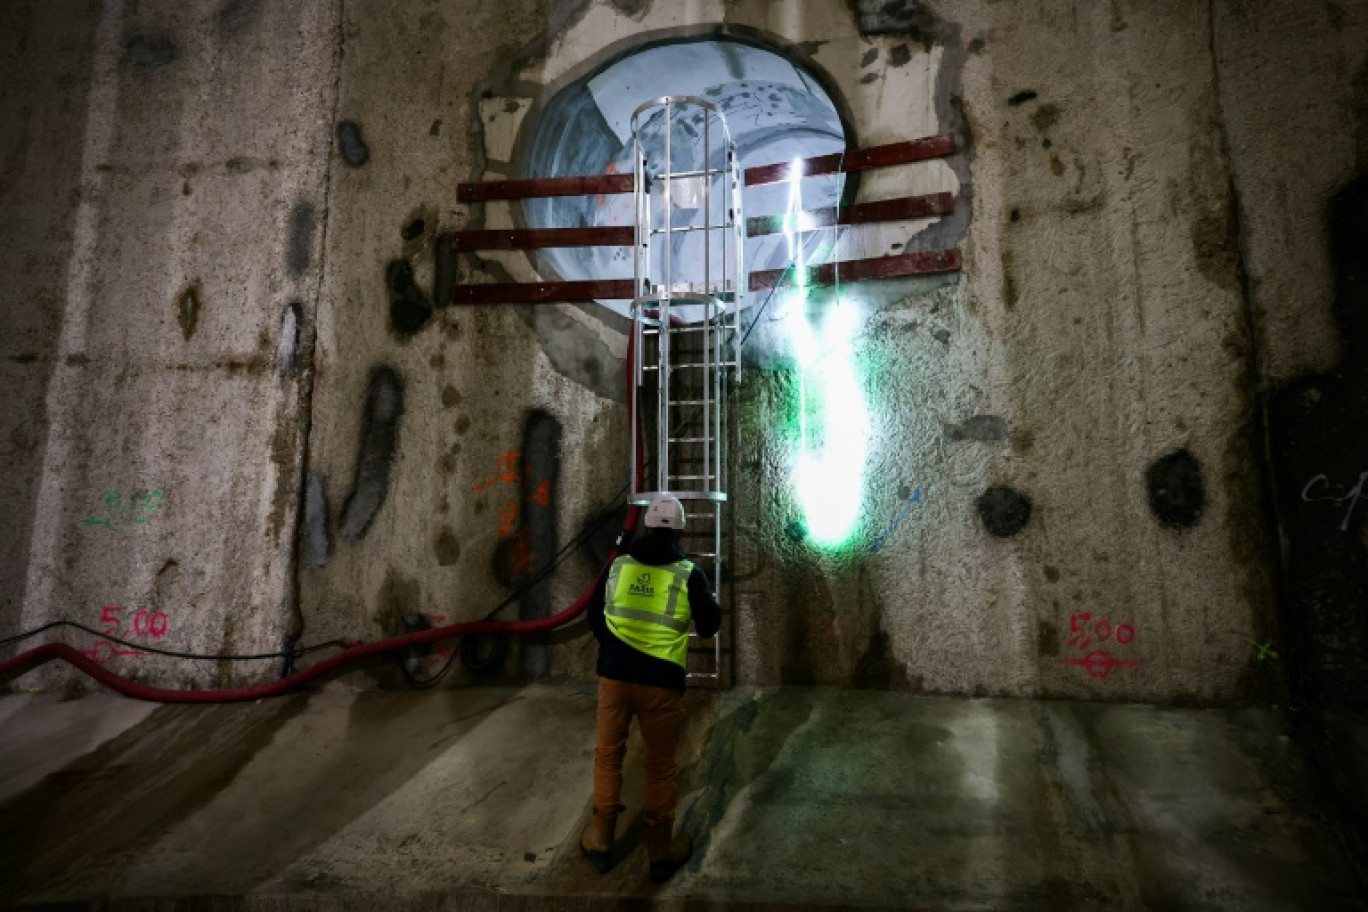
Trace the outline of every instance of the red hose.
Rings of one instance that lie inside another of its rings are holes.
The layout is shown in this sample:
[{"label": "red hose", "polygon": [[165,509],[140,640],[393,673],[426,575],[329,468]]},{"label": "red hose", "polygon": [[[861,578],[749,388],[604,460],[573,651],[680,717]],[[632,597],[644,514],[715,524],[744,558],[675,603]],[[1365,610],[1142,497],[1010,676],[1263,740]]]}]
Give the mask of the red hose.
[{"label": "red hose", "polygon": [[[254,700],[285,694],[355,661],[440,640],[475,634],[527,634],[544,632],[568,623],[584,611],[598,583],[597,576],[583,594],[567,608],[550,617],[520,621],[478,621],[458,623],[353,646],[305,670],[277,680],[239,688],[219,690],[182,690],[150,686],[115,674],[73,647],[63,643],[49,643],[0,662],[0,682],[21,675],[55,659],[63,660],[113,690],[131,698],[166,703],[222,703]],[[634,333],[629,333],[627,360],[627,405],[630,415],[635,407],[633,360],[634,356]],[[635,530],[640,512],[640,506],[630,506],[618,542],[626,541]],[[634,469],[639,487],[642,469],[639,458]],[[606,563],[611,564],[621,553],[615,547]]]},{"label": "red hose", "polygon": [[[364,658],[400,650],[439,640],[473,634],[527,634],[547,631],[567,623],[584,611],[597,585],[597,576],[582,595],[566,609],[546,618],[522,621],[482,621],[466,622],[393,637],[351,647],[307,669],[278,680],[234,689],[192,691],[149,686],[115,674],[73,647],[62,643],[49,643],[0,663],[0,681],[25,673],[54,659],[63,660],[110,688],[132,698],[167,703],[216,703],[254,700],[284,694],[346,665]],[[641,508],[633,506],[629,509],[623,529],[633,531]],[[615,550],[609,556],[609,564],[620,553]]]}]

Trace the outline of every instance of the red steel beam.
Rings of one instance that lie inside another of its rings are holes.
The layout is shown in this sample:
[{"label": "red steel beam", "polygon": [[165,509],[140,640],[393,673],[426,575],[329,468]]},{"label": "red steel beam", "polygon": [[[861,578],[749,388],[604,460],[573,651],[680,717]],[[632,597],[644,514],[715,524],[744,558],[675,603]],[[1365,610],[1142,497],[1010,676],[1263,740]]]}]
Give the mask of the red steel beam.
[{"label": "red steel beam", "polygon": [[[458,184],[457,200],[464,203],[494,200],[627,193],[634,190],[634,177],[629,173],[511,180]],[[853,172],[926,160],[950,155],[956,150],[954,135],[946,134],[803,159],[803,176],[841,172]],[[744,173],[744,185],[753,186],[789,180],[792,162],[747,168]]]},{"label": "red steel beam", "polygon": [[453,248],[463,250],[508,250],[542,248],[604,246],[631,246],[635,240],[633,226],[604,226],[603,227],[459,231],[452,234]]},{"label": "red steel beam", "polygon": [[[802,160],[803,176],[843,172],[853,172],[944,157],[955,152],[955,139],[953,135],[946,134],[920,139],[831,154]],[[793,169],[792,162],[748,168],[744,174],[747,187],[789,180]]]},{"label": "red steel beam", "polygon": [[579,195],[628,193],[634,190],[634,176],[630,174],[604,174],[599,175],[495,181],[459,184],[457,190],[458,201],[465,203],[489,200],[535,198]]},{"label": "red steel beam", "polygon": [[[922,218],[951,213],[956,202],[952,193],[943,192],[933,194],[876,201],[837,209],[828,208],[802,213],[803,230],[837,225],[862,224]],[[747,236],[753,237],[785,232],[788,215],[775,215],[747,219]]]},{"label": "red steel beam", "polygon": [[900,255],[829,263],[807,268],[805,281],[799,281],[794,269],[786,269],[751,272],[749,285],[750,291],[760,291],[781,283],[788,287],[807,286],[827,286],[835,284],[838,276],[841,282],[853,282],[877,279],[959,271],[962,262],[961,253],[956,247],[945,250],[904,254]]},{"label": "red steel beam", "polygon": [[629,299],[633,297],[634,281],[630,279],[536,283],[488,283],[455,286],[449,304],[506,304],[588,301],[599,299]]}]

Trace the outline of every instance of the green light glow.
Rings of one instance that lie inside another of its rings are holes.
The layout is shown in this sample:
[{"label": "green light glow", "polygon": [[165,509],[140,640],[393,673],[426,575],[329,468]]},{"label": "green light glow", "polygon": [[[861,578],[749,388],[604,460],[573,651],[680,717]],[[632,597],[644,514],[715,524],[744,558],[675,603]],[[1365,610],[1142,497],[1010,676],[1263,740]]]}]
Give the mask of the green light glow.
[{"label": "green light glow", "polygon": [[[860,509],[870,420],[855,369],[852,343],[858,319],[852,304],[838,301],[828,312],[819,333],[815,332],[806,312],[805,268],[800,241],[791,227],[786,232],[800,288],[789,308],[788,320],[799,372],[799,449],[793,480],[810,539],[821,547],[838,547],[847,540],[856,524]],[[796,164],[790,174],[791,187],[786,227],[802,223],[801,195],[798,189],[801,167]]]}]

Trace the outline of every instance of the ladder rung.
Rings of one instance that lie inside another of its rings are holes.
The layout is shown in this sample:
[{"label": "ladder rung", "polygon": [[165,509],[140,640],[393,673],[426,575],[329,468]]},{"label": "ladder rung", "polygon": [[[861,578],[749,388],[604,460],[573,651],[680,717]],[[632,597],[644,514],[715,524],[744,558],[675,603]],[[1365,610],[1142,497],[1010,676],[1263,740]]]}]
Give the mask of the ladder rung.
[{"label": "ladder rung", "polygon": [[667,442],[674,443],[698,443],[710,441],[714,439],[710,437],[672,437],[667,438]]},{"label": "ladder rung", "polygon": [[[705,321],[671,328],[671,334],[698,333],[704,332],[706,325]],[[716,333],[731,332],[735,329],[729,325],[711,326],[712,331]],[[660,334],[658,327],[643,328],[643,335],[654,336]]]},{"label": "ladder rung", "polygon": [[697,557],[716,558],[716,552],[692,552],[690,556]]},{"label": "ladder rung", "polygon": [[703,474],[701,475],[671,475],[667,476],[669,479],[678,481],[681,480],[706,480],[718,477],[714,474]]},{"label": "ladder rung", "polygon": [[689,226],[651,229],[650,234],[655,235],[702,231],[709,230],[725,230],[732,229],[733,225],[723,224],[713,224],[715,225]]},{"label": "ladder rung", "polygon": [[703,169],[680,172],[662,172],[650,176],[651,180],[678,179],[710,175],[732,174],[732,169],[724,167],[716,169]]}]

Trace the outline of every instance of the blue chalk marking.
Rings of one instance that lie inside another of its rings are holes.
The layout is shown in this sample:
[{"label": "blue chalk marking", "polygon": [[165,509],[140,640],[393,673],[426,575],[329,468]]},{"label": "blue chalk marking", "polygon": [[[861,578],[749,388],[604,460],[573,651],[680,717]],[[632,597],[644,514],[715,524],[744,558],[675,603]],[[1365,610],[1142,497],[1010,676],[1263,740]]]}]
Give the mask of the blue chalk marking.
[{"label": "blue chalk marking", "polygon": [[912,506],[920,501],[922,490],[918,488],[908,497],[900,511],[886,530],[873,542],[868,546],[868,551],[872,553],[878,549],[898,527],[910,512]]}]

